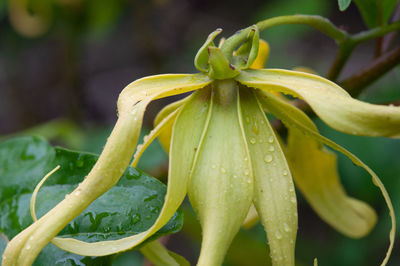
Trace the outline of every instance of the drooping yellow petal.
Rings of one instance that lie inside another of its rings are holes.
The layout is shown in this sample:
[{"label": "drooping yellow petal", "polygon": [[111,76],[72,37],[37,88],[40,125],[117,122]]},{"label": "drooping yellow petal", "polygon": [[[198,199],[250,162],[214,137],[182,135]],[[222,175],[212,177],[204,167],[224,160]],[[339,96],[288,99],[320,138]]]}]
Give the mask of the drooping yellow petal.
[{"label": "drooping yellow petal", "polygon": [[[168,250],[161,244],[156,240],[144,245],[140,250],[144,256],[156,266],[172,265],[181,266],[189,266],[190,264],[186,259],[179,255]],[[37,221],[36,211],[35,208],[37,195],[40,189],[46,180],[56,171],[61,167],[59,165],[51,171],[38,183],[33,192],[30,203],[30,210],[31,216],[34,222]],[[52,241],[57,247],[57,243],[63,242],[63,238],[55,237]]]},{"label": "drooping yellow petal", "polygon": [[[121,93],[118,102],[118,109],[120,113],[122,108],[132,108],[135,103],[149,96],[154,96],[153,100],[169,96],[171,96],[202,88],[212,82],[209,77],[203,74],[164,74],[162,75],[157,75],[145,77],[137,80],[129,84]],[[162,92],[160,92],[161,88],[170,88]]]},{"label": "drooping yellow petal", "polygon": [[181,256],[167,249],[160,243],[156,240],[146,244],[145,246],[140,249],[141,253],[155,266],[190,266],[190,263],[185,259]]},{"label": "drooping yellow petal", "polygon": [[181,105],[176,108],[160,121],[150,133],[144,137],[144,141],[143,144],[138,145],[135,153],[134,158],[131,164],[132,167],[136,167],[142,154],[152,142],[164,132],[169,135],[168,144],[168,149],[171,139],[172,133],[172,129],[175,121],[178,114],[181,109],[182,105]]},{"label": "drooping yellow petal", "polygon": [[[161,123],[166,117],[177,109],[185,103],[188,99],[188,97],[185,98],[179,101],[174,102],[164,107],[157,115],[154,121],[154,127],[157,127],[159,123]],[[170,144],[172,133],[172,128],[173,124],[167,123],[161,131],[159,132],[158,139],[160,143],[164,149],[168,154],[169,151]]]},{"label": "drooping yellow petal", "polygon": [[[204,87],[210,82],[207,77],[200,75],[163,75],[140,79],[132,83],[122,92],[118,101],[119,118],[96,164],[85,179],[72,193],[46,214],[11,240],[8,245],[3,255],[2,265],[28,265],[32,264],[37,255],[71,220],[77,216],[93,201],[116,184],[128,165],[139,136],[143,115],[147,106],[153,99],[197,89]],[[175,197],[174,190],[181,190],[180,185],[173,185],[168,187],[166,198],[166,203],[171,201],[175,204],[166,204],[167,210],[161,213],[155,225],[147,231],[127,239],[112,241],[105,241],[108,243],[87,243],[71,239],[65,239],[65,250],[79,254],[93,256],[101,256],[129,249],[143,241],[165,224],[176,210],[178,206],[177,202],[184,197],[179,194]],[[178,184],[183,180],[177,180]],[[111,250],[110,245],[115,248]]]},{"label": "drooping yellow petal", "polygon": [[334,228],[347,236],[355,238],[362,237],[369,233],[376,223],[376,213],[368,204],[347,195],[341,183],[337,170],[337,159],[335,154],[324,148],[321,144],[310,138],[306,137],[295,129],[289,129],[288,148],[288,156],[295,180],[297,185],[307,200],[320,217]]},{"label": "drooping yellow petal", "polygon": [[203,236],[199,260],[197,265],[204,266],[221,265],[232,240],[238,231],[249,210],[253,194],[253,178],[248,154],[245,141],[239,123],[237,100],[237,86],[231,79],[215,83],[211,118],[203,141],[200,146],[191,178],[188,191],[190,200],[200,220]]},{"label": "drooping yellow petal", "polygon": [[240,89],[240,109],[243,129],[246,136],[255,181],[254,196],[254,204],[266,231],[273,265],[294,265],[295,244],[297,229],[297,202],[292,179],[289,168],[278,141],[267,119],[251,89],[244,87]]},{"label": "drooping yellow petal", "polygon": [[269,44],[265,41],[261,39],[259,41],[259,45],[258,52],[257,56],[255,60],[250,67],[250,68],[255,69],[259,69],[264,68],[269,56],[269,53],[270,49]]},{"label": "drooping yellow petal", "polygon": [[335,84],[321,77],[306,73],[286,70],[272,69],[253,70],[249,69],[241,72],[241,74],[234,79],[247,86],[252,87],[267,91],[280,91],[304,99],[311,107],[319,117],[329,125],[337,130],[356,135],[375,136],[400,137],[400,107],[375,105],[359,101],[350,97],[348,93]]},{"label": "drooping yellow petal", "polygon": [[[389,196],[384,186],[377,175],[366,165],[354,155],[334,142],[320,135],[310,119],[302,112],[298,109],[282,101],[273,95],[268,93],[264,93],[261,97],[267,109],[280,120],[289,128],[295,130],[296,134],[302,134],[306,141],[312,141],[325,144],[333,149],[342,153],[352,160],[354,164],[363,168],[371,175],[373,182],[380,190],[388,207],[392,225],[389,236],[390,240],[389,248],[381,265],[386,265],[393,248],[394,242],[396,223],[393,207]],[[342,203],[342,208],[348,208],[341,211],[344,213],[350,215],[346,217],[338,217],[339,220],[353,219],[358,215],[360,215],[359,219],[371,219],[371,209],[359,201],[352,199],[333,199],[338,202],[349,201],[348,205]],[[367,231],[370,224],[375,222],[363,220],[360,225]],[[354,229],[358,225],[352,223],[352,221],[347,221],[346,225],[350,225],[354,230],[359,230],[361,229]],[[344,229],[345,225],[335,225],[336,227],[340,227],[343,232],[349,232],[349,229]],[[341,215],[340,211],[335,211],[336,215]],[[312,145],[311,147],[305,147],[308,149],[312,149]],[[337,193],[336,196],[340,196],[338,192],[332,192]],[[332,223],[337,223],[334,221],[329,221]],[[332,188],[335,189],[334,185]],[[351,212],[356,212],[352,214]]]},{"label": "drooping yellow petal", "polygon": [[[202,131],[207,119],[209,99],[210,94],[209,89],[205,88],[194,95],[192,100],[188,101],[177,117],[174,124],[170,150],[169,172],[167,190],[164,204],[159,216],[151,228],[146,231],[136,235],[117,240],[89,243],[70,238],[66,239],[62,239],[58,238],[53,240],[56,245],[65,250],[78,254],[88,256],[98,256],[111,254],[129,249],[139,244],[157,231],[168,222],[184,199],[187,191],[187,184],[193,163],[194,157],[202,135]],[[192,137],[187,138],[188,134]]]}]

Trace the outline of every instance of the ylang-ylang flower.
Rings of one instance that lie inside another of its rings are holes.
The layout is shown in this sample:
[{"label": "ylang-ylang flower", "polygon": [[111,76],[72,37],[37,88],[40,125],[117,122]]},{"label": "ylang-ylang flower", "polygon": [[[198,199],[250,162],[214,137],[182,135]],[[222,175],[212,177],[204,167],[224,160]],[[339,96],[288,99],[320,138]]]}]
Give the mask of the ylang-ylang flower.
[{"label": "ylang-ylang flower", "polygon": [[[366,235],[376,223],[376,214],[368,204],[347,195],[340,182],[336,167],[336,156],[322,144],[345,154],[356,164],[368,171],[374,182],[380,189],[389,208],[393,226],[390,235],[390,245],[383,264],[387,262],[393,246],[395,224],[392,205],[385,189],[376,175],[356,157],[343,148],[320,135],[315,125],[301,110],[295,107],[282,95],[286,94],[305,100],[322,120],[334,129],[354,135],[400,137],[400,107],[371,105],[351,98],[347,92],[332,82],[316,75],[302,72],[278,69],[259,69],[266,56],[267,45],[258,39],[258,28],[254,26],[248,29],[248,36],[236,47],[229,38],[217,48],[213,41],[220,29],[211,34],[196,56],[195,63],[201,74],[174,74],[150,76],[134,81],[123,90],[118,101],[118,120],[98,161],[88,176],[70,196],[12,240],[6,250],[2,265],[25,265],[31,263],[43,247],[51,241],[65,250],[86,256],[100,256],[127,250],[140,244],[164,225],[172,216],[187,195],[200,220],[203,237],[198,265],[220,265],[233,238],[245,220],[256,213],[265,229],[273,265],[294,265],[298,214],[293,179],[310,204],[320,217],[341,233],[356,238]],[[169,154],[168,188],[164,205],[156,222],[145,232],[118,240],[90,243],[69,239],[54,238],[58,232],[93,201],[116,183],[129,163],[137,142],[145,109],[152,100],[191,91],[195,91],[183,100],[168,105],[157,116],[154,129],[138,149],[132,164],[136,165],[144,149],[157,137]],[[288,139],[284,144],[267,120],[266,112],[281,120],[288,129]],[[29,245],[36,248],[28,250],[24,248]]]}]

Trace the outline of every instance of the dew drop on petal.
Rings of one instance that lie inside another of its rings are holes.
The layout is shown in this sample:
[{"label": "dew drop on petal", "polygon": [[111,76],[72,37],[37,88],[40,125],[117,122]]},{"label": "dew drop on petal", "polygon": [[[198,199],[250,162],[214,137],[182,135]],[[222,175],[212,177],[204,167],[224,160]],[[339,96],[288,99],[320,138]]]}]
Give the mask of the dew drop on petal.
[{"label": "dew drop on petal", "polygon": [[271,145],[268,150],[272,152],[275,150],[275,147]]},{"label": "dew drop on petal", "polygon": [[266,155],[264,158],[264,160],[266,163],[270,163],[273,159],[274,158],[270,155]]},{"label": "dew drop on petal", "polygon": [[291,197],[291,199],[290,199],[292,203],[296,203],[296,198],[295,197]]},{"label": "dew drop on petal", "polygon": [[288,174],[287,170],[284,170],[283,173],[284,176],[287,176]]},{"label": "dew drop on petal", "polygon": [[250,123],[250,118],[247,116],[245,119],[247,123]]},{"label": "dew drop on petal", "polygon": [[251,138],[250,141],[251,144],[255,144],[256,143],[256,139],[255,138]]},{"label": "dew drop on petal", "polygon": [[212,166],[212,169],[215,169],[216,167],[216,165],[214,163]]},{"label": "dew drop on petal", "polygon": [[275,237],[278,239],[282,239],[282,234],[278,231],[275,232]]},{"label": "dew drop on petal", "polygon": [[244,173],[246,176],[249,175],[249,170],[247,168]]},{"label": "dew drop on petal", "polygon": [[222,167],[220,170],[221,173],[225,174],[226,172],[225,168]]},{"label": "dew drop on petal", "polygon": [[286,232],[290,232],[291,230],[288,224],[286,223],[283,224],[284,230]]}]

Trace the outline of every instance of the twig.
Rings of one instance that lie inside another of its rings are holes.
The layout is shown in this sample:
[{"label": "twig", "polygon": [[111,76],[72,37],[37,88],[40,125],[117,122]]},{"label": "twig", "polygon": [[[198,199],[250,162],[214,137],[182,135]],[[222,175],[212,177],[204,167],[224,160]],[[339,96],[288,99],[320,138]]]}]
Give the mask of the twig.
[{"label": "twig", "polygon": [[385,53],[378,58],[373,61],[370,65],[363,69],[359,72],[344,80],[339,84],[354,97],[360,94],[363,89],[375,81],[384,74],[400,63],[400,45],[398,47],[390,51]]}]

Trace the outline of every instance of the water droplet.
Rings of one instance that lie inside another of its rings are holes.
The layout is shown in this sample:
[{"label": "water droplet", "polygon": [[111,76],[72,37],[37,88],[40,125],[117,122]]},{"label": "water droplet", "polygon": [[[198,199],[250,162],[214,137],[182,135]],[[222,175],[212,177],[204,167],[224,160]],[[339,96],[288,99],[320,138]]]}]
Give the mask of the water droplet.
[{"label": "water droplet", "polygon": [[251,184],[250,183],[253,181],[251,179],[247,179],[247,183]]},{"label": "water droplet", "polygon": [[250,118],[247,116],[245,119],[247,123],[250,123]]},{"label": "water droplet", "polygon": [[278,239],[282,239],[282,234],[278,231],[275,232],[275,237]]},{"label": "water droplet", "polygon": [[272,137],[271,135],[268,139],[269,144],[270,143],[273,143],[274,141],[273,135]]},{"label": "water droplet", "polygon": [[292,203],[296,203],[296,198],[295,197],[291,197],[291,199],[290,199]]},{"label": "water droplet", "polygon": [[258,135],[259,133],[259,127],[257,121],[255,121],[252,127],[252,130],[254,134]]},{"label": "water droplet", "polygon": [[272,152],[275,150],[275,147],[271,145],[268,150]]},{"label": "water droplet", "polygon": [[286,232],[290,232],[291,230],[288,224],[286,223],[283,224],[284,230]]},{"label": "water droplet", "polygon": [[250,141],[251,144],[255,144],[256,143],[256,139],[255,138],[251,138]]},{"label": "water droplet", "polygon": [[245,156],[244,161],[248,161],[248,158],[246,157]]},{"label": "water droplet", "polygon": [[247,169],[246,168],[244,173],[246,176],[249,175],[249,170]]},{"label": "water droplet", "polygon": [[284,170],[283,173],[284,176],[287,176],[288,174],[287,170]]},{"label": "water droplet", "polygon": [[132,167],[128,167],[126,173],[126,178],[129,179],[139,179],[140,177],[140,173],[136,169]]},{"label": "water droplet", "polygon": [[225,174],[226,172],[225,168],[221,168],[220,171],[221,173]]},{"label": "water droplet", "polygon": [[290,192],[293,192],[294,190],[293,186],[292,188],[291,186],[289,189]]},{"label": "water droplet", "polygon": [[266,155],[264,158],[264,160],[266,163],[270,163],[273,159],[274,158],[270,155]]},{"label": "water droplet", "polygon": [[79,196],[81,192],[82,191],[78,190],[74,193],[75,196]]},{"label": "water droplet", "polygon": [[32,248],[30,247],[32,246],[28,245],[25,247],[27,251],[28,250]]},{"label": "water droplet", "polygon": [[233,178],[236,179],[237,177],[237,175],[233,175]]}]

